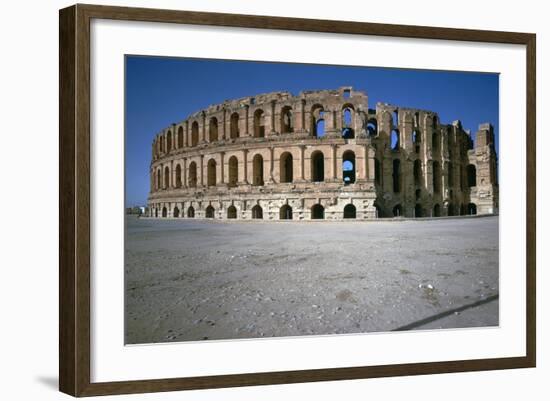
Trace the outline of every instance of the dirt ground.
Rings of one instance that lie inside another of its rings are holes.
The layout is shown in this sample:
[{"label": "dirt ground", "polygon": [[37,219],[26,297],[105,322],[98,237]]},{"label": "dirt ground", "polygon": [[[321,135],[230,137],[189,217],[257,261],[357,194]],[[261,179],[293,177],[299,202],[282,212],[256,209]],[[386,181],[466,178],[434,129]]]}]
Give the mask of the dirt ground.
[{"label": "dirt ground", "polygon": [[348,333],[405,330],[494,326],[499,322],[498,287],[498,217],[403,221],[352,222],[239,222],[139,219],[128,215],[126,224],[125,273],[125,340],[127,344]]}]

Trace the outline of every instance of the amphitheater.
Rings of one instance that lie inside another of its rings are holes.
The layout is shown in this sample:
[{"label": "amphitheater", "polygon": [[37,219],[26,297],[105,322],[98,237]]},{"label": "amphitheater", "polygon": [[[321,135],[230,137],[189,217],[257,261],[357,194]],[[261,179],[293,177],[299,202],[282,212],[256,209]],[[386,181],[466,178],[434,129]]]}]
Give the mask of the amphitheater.
[{"label": "amphitheater", "polygon": [[367,93],[348,87],[333,90],[304,91],[295,96],[288,92],[276,92],[232,100],[211,106],[163,129],[153,140],[147,216],[157,218],[184,218],[292,220],[324,219],[329,220],[399,217],[414,218],[498,213],[497,158],[495,148],[493,127],[488,123],[481,124],[473,140],[469,131],[463,129],[460,120],[444,125],[435,112],[378,103],[375,109],[369,109]]}]

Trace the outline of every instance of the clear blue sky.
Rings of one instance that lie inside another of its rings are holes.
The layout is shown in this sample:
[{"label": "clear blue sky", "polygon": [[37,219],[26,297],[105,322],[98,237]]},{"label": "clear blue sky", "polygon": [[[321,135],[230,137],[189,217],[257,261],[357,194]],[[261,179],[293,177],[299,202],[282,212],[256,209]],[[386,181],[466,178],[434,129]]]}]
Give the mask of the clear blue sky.
[{"label": "clear blue sky", "polygon": [[126,56],[126,152],[125,156],[126,186],[126,206],[145,205],[149,188],[149,167],[151,159],[151,146],[154,135],[164,128],[211,104],[221,103],[225,100],[275,91],[288,91],[297,95],[301,90],[334,89],[343,86],[352,86],[356,89],[365,91],[369,97],[369,108],[375,108],[376,102],[384,102],[400,106],[430,110],[438,113],[443,124],[460,118],[465,129],[471,129],[474,134],[480,123],[489,122],[493,124],[498,147],[498,87],[499,81],[498,74],[453,72],[338,66],[175,58],[132,56]]}]

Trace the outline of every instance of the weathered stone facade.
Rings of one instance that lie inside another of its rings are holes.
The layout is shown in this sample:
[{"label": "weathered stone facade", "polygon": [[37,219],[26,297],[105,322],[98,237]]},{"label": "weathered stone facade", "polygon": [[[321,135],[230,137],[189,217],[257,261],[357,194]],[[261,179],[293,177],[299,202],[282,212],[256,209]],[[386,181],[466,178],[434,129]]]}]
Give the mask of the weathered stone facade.
[{"label": "weathered stone facade", "polygon": [[393,217],[423,217],[498,213],[497,157],[495,152],[493,127],[488,123],[480,125],[474,143],[459,121],[442,125],[436,113],[378,103],[375,109],[369,109],[367,94],[347,86],[336,90],[307,91],[295,96],[287,92],[276,92],[223,102],[196,113],[184,120],[165,129],[153,139],[150,171],[151,187],[148,202],[149,217],[237,219],[294,220]]}]

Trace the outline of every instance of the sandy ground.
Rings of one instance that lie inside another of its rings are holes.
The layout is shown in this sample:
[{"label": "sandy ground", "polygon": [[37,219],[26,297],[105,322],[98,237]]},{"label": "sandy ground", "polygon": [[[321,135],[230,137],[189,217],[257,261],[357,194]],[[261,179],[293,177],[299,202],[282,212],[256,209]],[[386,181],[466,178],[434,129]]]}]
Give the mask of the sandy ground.
[{"label": "sandy ground", "polygon": [[127,344],[179,341],[269,337],[422,329],[476,327],[498,325],[498,217],[406,221],[348,222],[236,222],[138,219],[129,215],[127,222],[125,273],[125,339]]}]

